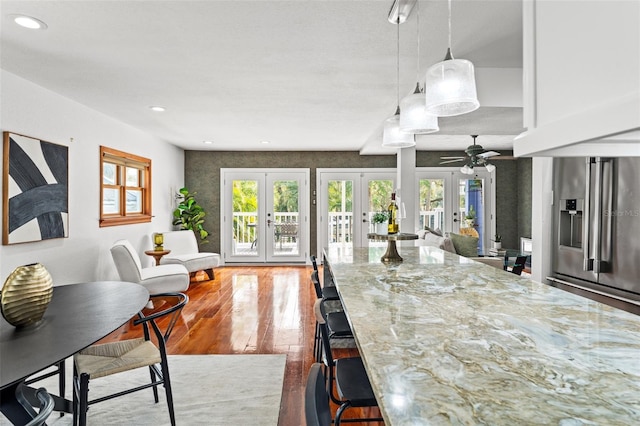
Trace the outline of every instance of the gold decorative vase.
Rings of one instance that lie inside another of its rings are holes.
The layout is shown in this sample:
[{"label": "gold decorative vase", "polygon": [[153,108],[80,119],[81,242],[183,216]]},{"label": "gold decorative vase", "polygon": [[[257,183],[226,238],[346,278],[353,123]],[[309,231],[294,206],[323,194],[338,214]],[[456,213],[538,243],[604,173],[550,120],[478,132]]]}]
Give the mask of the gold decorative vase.
[{"label": "gold decorative vase", "polygon": [[19,266],[8,276],[0,293],[0,306],[2,315],[6,321],[16,327],[24,327],[36,324],[42,319],[53,294],[53,281],[51,276],[44,266],[38,263],[27,265]]}]

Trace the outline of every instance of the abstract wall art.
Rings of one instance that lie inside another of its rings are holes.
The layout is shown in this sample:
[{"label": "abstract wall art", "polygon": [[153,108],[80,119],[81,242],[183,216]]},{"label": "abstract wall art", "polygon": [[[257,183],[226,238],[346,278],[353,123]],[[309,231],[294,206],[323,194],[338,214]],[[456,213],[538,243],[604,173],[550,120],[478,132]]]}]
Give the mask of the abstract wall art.
[{"label": "abstract wall art", "polygon": [[68,147],[9,132],[3,132],[3,245],[68,237]]}]

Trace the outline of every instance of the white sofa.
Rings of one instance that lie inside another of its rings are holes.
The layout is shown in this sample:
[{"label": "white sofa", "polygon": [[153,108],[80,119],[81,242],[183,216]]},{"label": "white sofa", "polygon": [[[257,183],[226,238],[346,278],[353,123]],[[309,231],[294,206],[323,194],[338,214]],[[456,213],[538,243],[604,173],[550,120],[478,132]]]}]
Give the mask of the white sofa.
[{"label": "white sofa", "polygon": [[219,266],[220,262],[220,256],[218,253],[204,252],[199,252],[198,244],[194,233],[189,230],[182,230],[178,231],[163,232],[164,241],[163,245],[166,250],[170,250],[170,253],[161,258],[160,265],[183,265],[193,277],[195,273],[202,270],[206,272],[210,280],[215,279],[213,268]]},{"label": "white sofa", "polygon": [[[416,246],[433,246],[452,253],[461,255],[464,255],[456,251],[453,241],[447,237],[438,235],[427,230],[417,230],[418,239],[414,241]],[[471,259],[500,269],[504,269],[504,259],[500,257],[478,256],[464,256]]]},{"label": "white sofa", "polygon": [[189,286],[189,273],[185,267],[181,265],[165,265],[142,268],[139,256],[129,241],[125,240],[118,240],[113,245],[110,250],[119,275],[121,280],[124,281],[137,283],[146,287],[151,295],[170,292],[179,292],[187,290]]}]

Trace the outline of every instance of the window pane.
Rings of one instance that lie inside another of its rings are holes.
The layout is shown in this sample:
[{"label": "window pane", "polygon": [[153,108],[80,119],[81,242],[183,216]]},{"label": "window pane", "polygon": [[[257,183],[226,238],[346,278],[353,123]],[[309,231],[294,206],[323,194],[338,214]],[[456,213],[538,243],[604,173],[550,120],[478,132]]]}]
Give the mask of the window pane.
[{"label": "window pane", "polygon": [[274,220],[275,224],[272,228],[273,236],[273,253],[275,256],[282,255],[298,255],[300,240],[298,236],[299,220],[299,210],[298,205],[299,195],[299,186],[297,180],[274,180],[272,190],[273,196]]},{"label": "window pane", "polygon": [[126,167],[126,186],[139,187],[143,186],[139,183],[139,179],[140,173],[139,172],[140,170],[136,168]]},{"label": "window pane", "polygon": [[116,177],[117,168],[116,164],[106,163],[107,162],[103,163],[103,184],[114,185],[118,184]]},{"label": "window pane", "polygon": [[103,193],[103,201],[102,206],[103,210],[103,214],[119,214],[120,210],[119,199],[119,191],[116,189],[104,188]]},{"label": "window pane", "polygon": [[142,190],[132,190],[128,189],[126,192],[126,213],[142,213]]}]

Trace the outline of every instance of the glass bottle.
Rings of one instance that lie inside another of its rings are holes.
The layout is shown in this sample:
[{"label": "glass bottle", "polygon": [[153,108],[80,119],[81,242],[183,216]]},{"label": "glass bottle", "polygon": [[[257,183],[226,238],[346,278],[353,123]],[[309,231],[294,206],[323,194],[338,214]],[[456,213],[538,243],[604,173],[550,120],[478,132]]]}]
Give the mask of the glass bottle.
[{"label": "glass bottle", "polygon": [[388,208],[388,214],[389,218],[388,227],[388,234],[396,234],[399,232],[398,219],[398,207],[395,200],[396,195],[394,191],[391,196],[391,202]]}]

